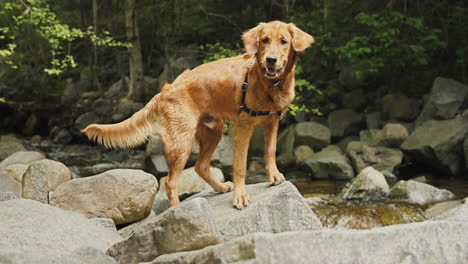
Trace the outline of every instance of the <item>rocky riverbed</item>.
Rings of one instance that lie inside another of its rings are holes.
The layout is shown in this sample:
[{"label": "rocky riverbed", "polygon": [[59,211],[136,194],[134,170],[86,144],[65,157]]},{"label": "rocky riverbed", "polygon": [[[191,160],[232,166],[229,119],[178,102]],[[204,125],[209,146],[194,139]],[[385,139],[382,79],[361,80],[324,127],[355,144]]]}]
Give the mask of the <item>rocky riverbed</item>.
[{"label": "rocky riverbed", "polygon": [[[83,96],[80,102],[89,106],[73,114],[73,127],[64,127],[57,120],[49,122],[51,133],[38,135],[34,131],[44,131],[32,116],[24,124],[23,135],[0,134],[0,263],[311,263],[468,263],[468,228],[468,184],[466,179],[468,166],[468,116],[467,103],[468,87],[450,79],[436,78],[430,93],[423,98],[410,98],[402,94],[386,93],[371,103],[366,95],[347,94],[341,108],[331,111],[326,118],[285,117],[278,138],[278,165],[289,181],[277,186],[267,186],[262,155],[263,144],[261,127],[252,137],[246,182],[253,203],[245,210],[236,210],[231,206],[232,193],[216,194],[195,172],[193,166],[198,153],[196,144],[179,183],[181,205],[169,209],[164,187],[168,168],[161,139],[152,135],[145,146],[129,150],[109,150],[86,141],[78,131],[90,122],[123,120],[141,106],[130,102],[112,106],[119,99],[110,94],[110,101],[99,99],[99,107],[92,108],[95,98],[88,94]],[[212,172],[219,181],[231,180],[233,142],[227,131],[213,155]],[[6,127],[16,119],[11,116],[0,120]],[[119,86],[109,89],[119,94]]]}]

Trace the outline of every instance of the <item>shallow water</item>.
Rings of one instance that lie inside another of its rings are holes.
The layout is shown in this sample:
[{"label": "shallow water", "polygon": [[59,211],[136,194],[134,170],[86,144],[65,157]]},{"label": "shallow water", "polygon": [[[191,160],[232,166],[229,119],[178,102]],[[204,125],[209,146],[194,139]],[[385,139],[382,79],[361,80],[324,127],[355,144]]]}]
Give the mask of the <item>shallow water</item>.
[{"label": "shallow water", "polygon": [[[297,179],[292,181],[297,188],[304,197],[316,197],[333,195],[337,195],[348,181],[317,180],[305,179]],[[455,199],[460,199],[468,197],[468,179],[437,179],[435,180],[429,180],[427,183],[434,186],[438,188],[447,189],[455,194]]]}]

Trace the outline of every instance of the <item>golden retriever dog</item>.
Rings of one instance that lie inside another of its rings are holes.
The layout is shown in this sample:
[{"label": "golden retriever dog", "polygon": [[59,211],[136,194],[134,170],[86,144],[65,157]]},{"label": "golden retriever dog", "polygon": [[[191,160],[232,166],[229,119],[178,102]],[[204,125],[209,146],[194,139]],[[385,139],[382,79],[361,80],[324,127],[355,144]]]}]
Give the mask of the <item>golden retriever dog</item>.
[{"label": "golden retriever dog", "polygon": [[[218,192],[227,192],[233,190],[233,206],[239,209],[249,206],[250,200],[245,188],[245,181],[247,156],[250,139],[256,127],[264,125],[265,152],[264,156],[269,184],[277,185],[285,181],[283,174],[279,172],[275,160],[278,126],[282,115],[295,96],[295,65],[298,59],[298,55],[311,45],[314,41],[313,37],[292,24],[276,21],[267,23],[260,23],[255,27],[243,33],[242,37],[247,54],[219,60],[201,65],[191,70],[187,70],[178,76],[172,84],[165,84],[160,93],[153,97],[144,108],[135,113],[132,117],[119,123],[106,125],[96,124],[89,125],[83,131],[90,139],[109,147],[128,148],[144,143],[150,135],[160,134],[163,142],[169,169],[166,185],[166,192],[171,206],[179,204],[177,184],[179,177],[191,152],[194,139],[198,142],[200,149],[198,158],[195,165],[196,172]],[[225,120],[234,122],[234,145],[233,182],[219,182],[214,179],[210,171],[210,159],[223,133],[223,124]]]}]

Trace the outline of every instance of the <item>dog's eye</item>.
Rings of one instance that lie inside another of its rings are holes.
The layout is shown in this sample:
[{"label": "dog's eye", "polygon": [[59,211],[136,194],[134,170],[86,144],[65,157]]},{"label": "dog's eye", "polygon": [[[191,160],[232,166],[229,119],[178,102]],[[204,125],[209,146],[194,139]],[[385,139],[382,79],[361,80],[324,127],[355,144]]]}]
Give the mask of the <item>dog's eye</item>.
[{"label": "dog's eye", "polygon": [[261,41],[265,44],[266,44],[270,41],[268,40],[270,39],[266,38]]},{"label": "dog's eye", "polygon": [[287,41],[286,40],[282,40],[279,42],[283,45],[287,44]]}]

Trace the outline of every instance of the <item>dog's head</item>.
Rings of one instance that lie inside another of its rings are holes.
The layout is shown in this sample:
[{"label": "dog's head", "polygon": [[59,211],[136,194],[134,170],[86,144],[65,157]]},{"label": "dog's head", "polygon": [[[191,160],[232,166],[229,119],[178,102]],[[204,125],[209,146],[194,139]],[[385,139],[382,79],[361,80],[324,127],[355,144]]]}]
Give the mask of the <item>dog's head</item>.
[{"label": "dog's head", "polygon": [[251,55],[255,55],[259,64],[266,77],[272,79],[279,77],[283,73],[292,52],[298,53],[303,51],[307,48],[314,42],[314,38],[310,35],[301,30],[292,23],[287,24],[279,21],[274,21],[267,23],[261,23],[257,26],[243,33],[242,37],[246,51]]}]

